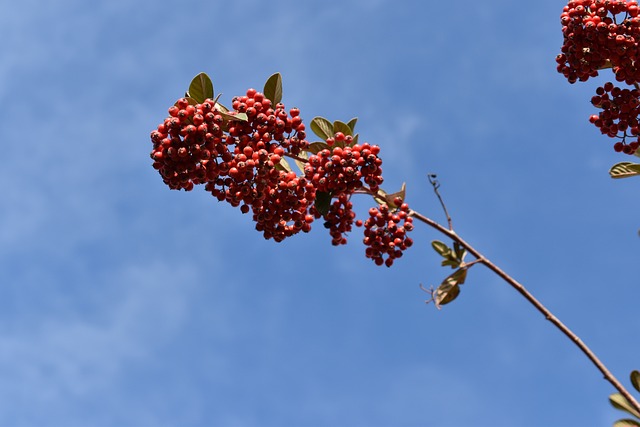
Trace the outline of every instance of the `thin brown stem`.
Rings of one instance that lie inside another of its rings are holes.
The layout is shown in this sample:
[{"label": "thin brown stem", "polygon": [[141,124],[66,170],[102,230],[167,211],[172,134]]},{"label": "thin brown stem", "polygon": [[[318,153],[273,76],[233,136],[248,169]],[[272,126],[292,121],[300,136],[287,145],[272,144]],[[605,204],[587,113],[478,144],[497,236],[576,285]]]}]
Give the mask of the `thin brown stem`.
[{"label": "thin brown stem", "polygon": [[459,244],[475,257],[478,262],[483,264],[506,282],[524,297],[528,301],[549,321],[575,344],[582,352],[596,367],[603,375],[606,380],[626,398],[630,404],[640,413],[640,404],[622,384],[617,379],[608,369],[589,347],[572,331],[554,315],[521,284],[489,260],[472,246],[460,237],[452,230],[445,227],[431,219],[417,212],[412,210],[409,215],[433,228]]},{"label": "thin brown stem", "polygon": [[449,214],[446,206],[440,194],[439,190],[440,184],[435,174],[429,174],[428,179],[430,183],[433,187],[435,193],[442,207],[446,217],[448,225],[450,231],[454,231],[453,230],[452,220]]}]

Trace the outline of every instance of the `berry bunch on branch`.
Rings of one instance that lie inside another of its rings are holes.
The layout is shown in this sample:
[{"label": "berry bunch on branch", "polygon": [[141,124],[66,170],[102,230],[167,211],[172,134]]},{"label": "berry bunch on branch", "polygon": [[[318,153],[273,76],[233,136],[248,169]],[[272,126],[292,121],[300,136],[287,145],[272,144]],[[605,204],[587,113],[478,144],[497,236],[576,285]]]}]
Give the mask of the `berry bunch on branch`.
[{"label": "berry bunch on branch", "polygon": [[[615,151],[630,155],[639,154],[640,142],[640,10],[637,1],[613,0],[570,0],[563,10],[561,17],[563,40],[561,52],[556,58],[558,72],[562,73],[570,83],[587,80],[599,75],[599,71],[607,69],[612,70],[616,82],[607,82],[597,89],[590,102],[601,111],[590,116],[589,121],[593,124],[604,134],[616,140],[613,146]],[[613,178],[623,178],[640,174],[640,164],[629,162],[621,162],[611,167],[610,174]]]},{"label": "berry bunch on branch", "polygon": [[[354,130],[357,120],[353,119],[346,123],[317,117],[311,121],[311,129],[321,140],[309,143],[307,139],[306,126],[297,108],[286,109],[282,101],[282,81],[279,73],[268,78],[262,93],[252,88],[243,95],[232,98],[231,109],[221,104],[214,95],[213,84],[207,74],[201,73],[193,79],[186,94],[168,109],[169,116],[151,133],[153,166],[170,189],[190,191],[200,184],[217,199],[239,208],[242,213],[251,213],[257,229],[266,238],[279,242],[299,232],[309,232],[314,221],[321,218],[329,231],[334,245],[347,244],[347,234],[355,226],[364,226],[366,256],[379,265],[391,266],[413,242],[406,234],[413,229],[408,206],[404,201],[404,190],[388,195],[380,187],[383,181],[379,146],[359,142]],[[357,219],[350,199],[357,193],[372,195],[379,204],[366,222]]]}]

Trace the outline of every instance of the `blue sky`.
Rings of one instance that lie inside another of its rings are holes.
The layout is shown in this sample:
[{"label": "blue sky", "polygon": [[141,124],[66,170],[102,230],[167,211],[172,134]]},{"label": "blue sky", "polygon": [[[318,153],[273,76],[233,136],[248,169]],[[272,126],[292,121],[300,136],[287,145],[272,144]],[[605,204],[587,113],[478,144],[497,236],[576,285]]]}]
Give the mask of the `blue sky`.
[{"label": "blue sky", "polygon": [[[1,16],[0,97],[3,106],[0,223],[0,426],[609,426],[620,414],[607,405],[612,389],[580,353],[514,291],[480,266],[472,269],[459,299],[439,312],[427,304],[418,284],[435,285],[447,275],[429,244],[440,236],[420,224],[413,233],[416,244],[389,270],[366,260],[357,230],[346,247],[334,248],[322,226],[280,244],[263,240],[248,217],[202,192],[169,192],[151,166],[149,134],[197,72],[208,72],[223,102],[263,83],[274,71],[283,73],[285,104],[299,107],[307,124],[315,116],[346,120],[358,115],[361,139],[381,145],[386,188],[393,191],[406,181],[410,206],[441,221],[443,217],[425,175],[437,172],[457,232],[519,280],[583,338],[625,384],[631,369],[640,369],[638,318],[639,180],[612,181],[606,173],[611,164],[625,159],[588,121],[591,94],[606,78],[571,86],[556,72],[554,59],[562,43],[559,18],[564,3],[546,0],[525,6],[504,0],[443,2],[363,0],[293,2],[289,1],[183,2],[115,0],[104,2],[26,0],[4,4]],[[364,212],[372,203],[364,197],[354,202]]]}]

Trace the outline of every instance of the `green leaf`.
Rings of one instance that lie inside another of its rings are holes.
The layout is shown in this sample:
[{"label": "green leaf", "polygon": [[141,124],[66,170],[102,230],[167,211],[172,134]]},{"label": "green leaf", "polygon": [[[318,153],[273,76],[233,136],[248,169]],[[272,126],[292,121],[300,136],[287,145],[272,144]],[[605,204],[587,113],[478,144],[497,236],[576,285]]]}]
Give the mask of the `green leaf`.
[{"label": "green leaf", "polygon": [[324,149],[330,149],[329,145],[324,142],[315,142],[311,143],[307,151],[316,154]]},{"label": "green leaf", "polygon": [[445,305],[453,301],[460,293],[460,289],[458,285],[454,284],[446,283],[442,283],[437,289],[434,296],[434,302],[437,308],[440,308],[440,306]]},{"label": "green leaf", "polygon": [[454,250],[456,259],[461,263],[463,262],[467,252],[466,251],[459,243],[454,241]]},{"label": "green leaf", "polygon": [[609,400],[612,406],[617,409],[624,411],[640,419],[640,414],[636,410],[627,400],[626,398],[619,393],[614,393],[609,396]]},{"label": "green leaf", "polygon": [[444,243],[440,241],[434,240],[436,241],[432,241],[432,246],[435,251],[443,257],[448,258],[449,254],[451,253],[451,249]]},{"label": "green leaf", "polygon": [[460,291],[459,286],[465,283],[467,272],[467,268],[461,268],[456,271],[446,278],[437,289],[434,296],[434,300],[436,307],[447,304],[454,300],[459,295]]},{"label": "green leaf", "polygon": [[[304,170],[306,163],[296,158],[297,159],[294,159],[296,164],[298,168],[304,176]],[[308,159],[308,153],[303,151],[298,154],[298,156],[299,158],[304,159]]]},{"label": "green leaf", "polygon": [[613,427],[640,427],[640,422],[630,419],[621,419],[616,421],[613,425]]},{"label": "green leaf", "polygon": [[275,168],[279,170],[282,170],[288,172],[292,171],[292,169],[287,160],[283,157],[281,157],[279,163],[275,165]]},{"label": "green leaf", "polygon": [[338,132],[342,132],[345,136],[348,135],[352,135],[352,130],[348,125],[341,121],[336,120],[335,122],[334,120],[333,126],[334,134]]},{"label": "green leaf", "polygon": [[467,268],[460,268],[453,273],[444,280],[449,283],[454,283],[457,285],[461,285],[465,283],[467,275]]},{"label": "green leaf", "polygon": [[640,392],[640,372],[636,370],[632,371],[630,376],[631,382],[636,391]]},{"label": "green leaf", "polygon": [[231,121],[247,121],[248,119],[246,114],[244,113],[228,114],[230,113],[224,112],[219,110],[220,115],[222,116],[224,120]]},{"label": "green leaf", "polygon": [[625,178],[633,176],[640,175],[640,164],[636,164],[629,162],[622,162],[614,165],[609,171],[610,177],[616,179]]},{"label": "green leaf", "polygon": [[275,73],[268,79],[264,86],[263,92],[266,98],[271,100],[273,107],[282,101],[283,90],[282,89],[282,78],[280,73]]},{"label": "green leaf", "polygon": [[354,118],[352,118],[347,124],[351,130],[353,132],[351,133],[352,135],[355,129],[355,126],[357,122],[358,118],[356,117]]},{"label": "green leaf", "polygon": [[385,197],[388,206],[389,206],[393,208],[398,208],[394,202],[394,199],[397,197],[401,198],[404,201],[406,193],[406,183],[403,183],[401,189],[398,191],[394,193],[390,194],[386,194]]},{"label": "green leaf", "polygon": [[203,103],[207,98],[213,99],[214,95],[214,89],[212,81],[206,73],[203,72],[199,74],[191,81],[188,92],[189,96],[196,100],[199,103]]},{"label": "green leaf", "polygon": [[359,139],[359,134],[355,134],[353,138],[353,140],[351,146],[353,146],[357,144]]},{"label": "green leaf", "polygon": [[324,216],[328,213],[331,203],[332,194],[329,192],[323,192],[319,191],[316,195],[315,204],[316,209]]},{"label": "green leaf", "polygon": [[319,137],[323,140],[334,137],[334,132],[333,125],[330,121],[325,118],[321,117],[315,117],[310,124],[312,131]]},{"label": "green leaf", "polygon": [[449,266],[453,268],[456,268],[460,266],[460,262],[454,259],[449,258],[442,261],[441,266]]}]

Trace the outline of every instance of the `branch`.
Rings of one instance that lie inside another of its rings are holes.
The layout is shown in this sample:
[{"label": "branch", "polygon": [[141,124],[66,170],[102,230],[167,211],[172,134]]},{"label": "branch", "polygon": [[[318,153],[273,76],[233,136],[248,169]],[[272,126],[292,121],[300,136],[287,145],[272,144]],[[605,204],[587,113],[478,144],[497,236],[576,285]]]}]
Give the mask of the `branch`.
[{"label": "branch", "polygon": [[626,398],[630,404],[640,413],[640,404],[606,367],[603,363],[585,343],[572,331],[554,315],[539,301],[520,283],[510,276],[455,233],[452,229],[448,229],[440,224],[416,211],[411,210],[409,215],[433,228],[453,240],[457,242],[476,258],[479,263],[483,264],[506,282],[524,297],[528,301],[549,321],[575,344],[582,352],[596,367],[603,375],[606,380]]}]

